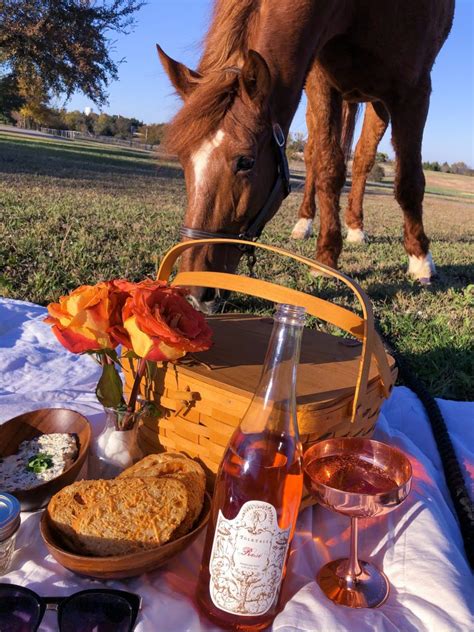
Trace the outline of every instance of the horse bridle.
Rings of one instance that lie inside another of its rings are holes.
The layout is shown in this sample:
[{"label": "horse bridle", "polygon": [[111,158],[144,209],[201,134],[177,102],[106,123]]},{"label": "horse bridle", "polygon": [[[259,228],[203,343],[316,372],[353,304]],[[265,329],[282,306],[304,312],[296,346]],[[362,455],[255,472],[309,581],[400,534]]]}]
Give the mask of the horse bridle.
[{"label": "horse bridle", "polygon": [[[286,148],[285,137],[279,124],[276,123],[272,125],[273,137],[277,151],[277,178],[266,202],[245,230],[237,235],[232,234],[208,231],[182,226],[180,229],[180,237],[186,239],[199,239],[214,238],[237,239],[249,241],[256,241],[260,236],[266,223],[270,219],[270,215],[274,203],[281,191],[283,192],[283,199],[287,197],[291,191],[289,168],[286,153]],[[236,246],[249,256],[249,265],[254,258],[252,246],[239,244]]]}]

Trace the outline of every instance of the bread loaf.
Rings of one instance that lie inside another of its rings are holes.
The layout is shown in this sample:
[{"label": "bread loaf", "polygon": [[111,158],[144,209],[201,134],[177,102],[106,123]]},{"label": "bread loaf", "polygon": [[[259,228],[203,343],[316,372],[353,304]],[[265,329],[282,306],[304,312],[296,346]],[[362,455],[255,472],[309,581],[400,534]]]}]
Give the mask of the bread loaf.
[{"label": "bread loaf", "polygon": [[121,555],[156,547],[169,541],[188,515],[188,494],[185,486],[181,481],[169,478],[135,478],[77,482],[65,488],[52,497],[47,509],[49,519],[54,527],[59,531],[71,548],[80,553],[97,556]]}]

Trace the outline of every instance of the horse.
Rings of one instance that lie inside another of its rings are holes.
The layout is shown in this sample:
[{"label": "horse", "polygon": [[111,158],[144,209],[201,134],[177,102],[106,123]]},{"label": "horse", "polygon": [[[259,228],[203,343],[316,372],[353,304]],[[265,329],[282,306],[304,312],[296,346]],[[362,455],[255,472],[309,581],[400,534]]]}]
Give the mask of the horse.
[{"label": "horse", "polygon": [[[339,199],[345,180],[345,162],[340,143],[343,103],[362,103],[383,104],[392,122],[392,141],[396,155],[395,196],[404,213],[404,244],[409,260],[409,274],[426,283],[436,271],[421,217],[425,183],[421,155],[422,138],[430,100],[432,66],[450,31],[454,13],[454,0],[281,0],[276,3],[269,0],[216,0],[199,67],[195,71],[168,56],[159,46],[158,51],[164,69],[184,104],[169,126],[168,143],[178,155],[184,170],[188,202],[181,234],[186,240],[206,236],[258,238],[264,224],[273,217],[289,189],[282,148],[306,82],[315,81],[317,89],[308,91],[314,123],[314,150],[313,154],[320,219],[316,259],[336,269],[342,246]],[[181,270],[235,271],[243,252],[238,246],[212,245],[188,250],[181,263]],[[215,292],[196,288],[192,294],[207,312],[215,306]]]},{"label": "horse", "polygon": [[[345,223],[347,231],[346,242],[357,244],[366,244],[366,237],[363,222],[363,201],[367,179],[371,170],[375,163],[378,146],[389,124],[389,114],[381,102],[372,103],[368,102],[366,106],[361,134],[355,150],[352,166],[352,179],[345,216]],[[304,149],[305,168],[306,174],[303,199],[298,212],[298,219],[291,233],[292,239],[309,239],[313,234],[313,222],[316,215],[316,172],[313,164],[315,159],[314,148],[315,126],[313,113],[309,101],[307,105],[306,117],[308,133],[308,139]],[[359,109],[359,104],[343,103],[343,123],[341,137],[341,147],[344,153],[346,164],[350,158],[354,129]],[[306,91],[312,83],[307,81]]]}]

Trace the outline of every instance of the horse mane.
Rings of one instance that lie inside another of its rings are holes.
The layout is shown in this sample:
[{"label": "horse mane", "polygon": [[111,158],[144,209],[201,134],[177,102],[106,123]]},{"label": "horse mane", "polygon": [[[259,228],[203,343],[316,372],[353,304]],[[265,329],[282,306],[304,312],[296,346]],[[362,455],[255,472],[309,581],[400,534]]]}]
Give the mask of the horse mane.
[{"label": "horse mane", "polygon": [[261,0],[216,0],[210,26],[204,40],[204,50],[198,69],[202,77],[196,81],[196,86],[180,110],[169,125],[166,142],[167,146],[178,154],[189,146],[200,142],[217,130],[221,121],[234,102],[239,84],[237,68],[241,66],[246,54],[249,34],[256,22]]},{"label": "horse mane", "polygon": [[248,40],[249,33],[255,24],[260,6],[260,0],[216,0],[210,26],[204,40],[204,51],[197,70],[202,74],[231,65],[238,65],[242,60]]}]

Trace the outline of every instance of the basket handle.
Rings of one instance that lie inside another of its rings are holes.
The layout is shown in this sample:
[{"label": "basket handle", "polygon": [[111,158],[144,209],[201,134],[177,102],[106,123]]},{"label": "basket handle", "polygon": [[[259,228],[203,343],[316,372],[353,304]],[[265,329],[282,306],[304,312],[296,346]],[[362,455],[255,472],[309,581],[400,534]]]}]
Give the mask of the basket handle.
[{"label": "basket handle", "polygon": [[363,318],[347,309],[303,292],[265,281],[240,275],[218,272],[195,271],[178,273],[173,281],[173,285],[207,287],[243,293],[278,303],[286,303],[305,307],[307,312],[346,331],[362,341],[362,349],[352,409],[351,421],[358,419],[363,413],[361,403],[364,399],[370,366],[371,356],[374,355],[380,375],[385,397],[389,395],[392,385],[391,374],[381,340],[375,331],[372,307],[368,297],[358,284],[342,273],[316,261],[274,246],[237,239],[203,239],[181,242],[170,249],[163,258],[157,276],[158,280],[169,281],[174,264],[184,251],[193,247],[224,244],[234,245],[244,245],[268,251],[294,260],[344,283],[355,295],[361,307]]}]

